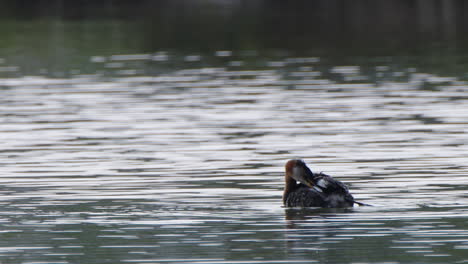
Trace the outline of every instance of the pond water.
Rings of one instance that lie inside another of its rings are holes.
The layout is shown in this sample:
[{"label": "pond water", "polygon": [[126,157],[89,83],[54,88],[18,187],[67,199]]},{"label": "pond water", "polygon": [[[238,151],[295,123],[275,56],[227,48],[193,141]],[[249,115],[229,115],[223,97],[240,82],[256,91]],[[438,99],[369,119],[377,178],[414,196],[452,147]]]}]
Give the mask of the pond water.
[{"label": "pond water", "polygon": [[[288,50],[226,49],[198,52],[159,50],[150,51],[113,48],[111,53],[74,54],[74,49],[53,40],[58,53],[78,57],[80,62],[75,64],[52,57],[50,61],[33,60],[2,48],[0,91],[0,238],[0,262],[9,263],[380,263],[468,263],[468,187],[466,178],[468,145],[468,85],[462,64],[450,69],[433,65],[453,65],[447,58],[464,58],[458,53],[433,56],[353,56],[340,59],[330,56],[316,56]],[[283,165],[290,158],[303,158],[314,171],[327,173],[346,183],[356,199],[374,206],[343,209],[287,209],[282,207]],[[85,33],[96,39],[102,31],[91,29]],[[32,41],[23,48],[33,55]],[[38,63],[29,67],[27,61]]]}]

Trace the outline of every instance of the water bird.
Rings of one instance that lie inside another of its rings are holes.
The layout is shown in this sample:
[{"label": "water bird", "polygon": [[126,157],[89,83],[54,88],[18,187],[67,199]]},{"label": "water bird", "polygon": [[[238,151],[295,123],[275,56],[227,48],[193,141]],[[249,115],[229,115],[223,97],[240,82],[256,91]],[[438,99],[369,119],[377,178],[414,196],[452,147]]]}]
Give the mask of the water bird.
[{"label": "water bird", "polygon": [[285,187],[283,195],[283,202],[285,207],[312,207],[337,208],[352,207],[355,203],[361,206],[368,205],[363,203],[355,201],[353,196],[350,194],[346,185],[330,176],[323,173],[313,173],[302,160],[298,159],[288,160],[285,166]]}]

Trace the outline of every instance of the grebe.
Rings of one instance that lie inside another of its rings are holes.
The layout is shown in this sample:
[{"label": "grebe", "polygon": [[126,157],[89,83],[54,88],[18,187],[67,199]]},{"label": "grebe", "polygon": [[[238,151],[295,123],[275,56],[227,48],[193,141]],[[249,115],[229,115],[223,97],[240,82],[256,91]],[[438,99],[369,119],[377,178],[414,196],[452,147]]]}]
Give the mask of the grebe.
[{"label": "grebe", "polygon": [[283,197],[283,202],[286,207],[313,207],[336,208],[351,207],[355,204],[362,205],[367,205],[362,203],[355,201],[353,197],[348,191],[346,185],[328,175],[321,173],[313,173],[302,160],[289,160],[285,166],[285,187]]}]

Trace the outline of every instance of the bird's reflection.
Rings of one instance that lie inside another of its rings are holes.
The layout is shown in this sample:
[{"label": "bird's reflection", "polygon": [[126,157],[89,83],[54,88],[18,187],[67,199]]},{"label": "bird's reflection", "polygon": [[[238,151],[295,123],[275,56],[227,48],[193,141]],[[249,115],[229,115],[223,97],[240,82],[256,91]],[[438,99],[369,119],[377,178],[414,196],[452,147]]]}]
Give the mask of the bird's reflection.
[{"label": "bird's reflection", "polygon": [[330,218],[342,213],[349,213],[353,212],[353,207],[343,208],[317,208],[311,207],[309,208],[285,208],[285,218],[286,222],[292,222],[310,219],[315,218],[323,218],[325,219]]},{"label": "bird's reflection", "polygon": [[[326,249],[323,241],[337,236],[348,223],[336,220],[339,215],[353,212],[353,208],[284,208],[286,228],[285,239],[285,246],[288,253],[300,248],[305,248],[319,252]],[[322,253],[316,255],[320,257]]]}]

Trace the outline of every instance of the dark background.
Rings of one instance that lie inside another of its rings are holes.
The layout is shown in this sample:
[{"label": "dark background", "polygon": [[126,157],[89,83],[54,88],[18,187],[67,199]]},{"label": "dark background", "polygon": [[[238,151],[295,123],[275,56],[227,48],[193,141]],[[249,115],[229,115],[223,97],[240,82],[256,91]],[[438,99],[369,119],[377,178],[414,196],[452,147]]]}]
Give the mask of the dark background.
[{"label": "dark background", "polygon": [[18,1],[0,1],[1,17],[5,19],[32,20],[46,18],[70,21],[97,20],[115,20],[139,23],[145,49],[165,49],[172,48],[193,50],[221,48],[225,49],[266,48],[276,48],[306,51],[310,50],[335,48],[359,54],[373,52],[380,54],[391,54],[397,52],[416,53],[422,48],[442,46],[463,49],[466,41],[468,17],[466,1],[456,0],[360,0],[356,1],[338,0],[305,0],[293,1],[271,0],[204,1],[180,0],[91,1],[87,0],[73,1],[20,0]]}]

